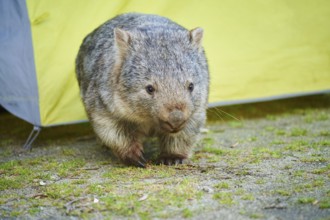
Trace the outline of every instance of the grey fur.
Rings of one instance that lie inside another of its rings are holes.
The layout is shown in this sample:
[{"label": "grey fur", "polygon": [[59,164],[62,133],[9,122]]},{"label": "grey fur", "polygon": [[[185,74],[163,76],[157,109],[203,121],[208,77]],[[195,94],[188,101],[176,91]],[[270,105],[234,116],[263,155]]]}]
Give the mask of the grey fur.
[{"label": "grey fur", "polygon": [[196,143],[200,128],[205,124],[209,84],[208,66],[201,43],[203,31],[200,27],[190,31],[162,16],[133,13],[127,13],[111,19],[96,29],[85,38],[80,48],[76,61],[76,73],[86,111],[96,134],[103,143],[110,148],[124,163],[144,166],[143,149],[142,142],[146,136],[158,136],[160,143],[160,160],[167,164],[176,163],[190,156],[192,147]]}]

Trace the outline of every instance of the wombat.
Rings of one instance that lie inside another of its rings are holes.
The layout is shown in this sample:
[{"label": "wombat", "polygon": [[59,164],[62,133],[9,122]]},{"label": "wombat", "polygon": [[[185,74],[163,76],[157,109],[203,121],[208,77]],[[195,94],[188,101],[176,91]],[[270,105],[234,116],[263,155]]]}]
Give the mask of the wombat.
[{"label": "wombat", "polygon": [[162,16],[134,13],[128,13],[114,17],[97,28],[84,39],[76,59],[76,72],[84,105],[91,124],[96,134],[103,144],[109,147],[118,158],[126,164],[144,167],[146,163],[143,154],[143,142],[145,137],[152,136],[158,137],[160,148],[159,162],[168,165],[180,163],[191,155],[192,147],[196,143],[201,127],[205,124],[209,87],[209,75],[208,66],[202,45],[203,29],[197,28],[190,31],[170,20]]}]

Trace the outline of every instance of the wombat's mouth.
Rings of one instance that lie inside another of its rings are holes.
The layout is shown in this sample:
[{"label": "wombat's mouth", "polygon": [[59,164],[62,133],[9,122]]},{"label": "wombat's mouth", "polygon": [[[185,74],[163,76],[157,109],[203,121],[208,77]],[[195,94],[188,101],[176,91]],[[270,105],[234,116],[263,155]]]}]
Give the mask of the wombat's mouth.
[{"label": "wombat's mouth", "polygon": [[177,133],[182,130],[185,126],[185,121],[181,121],[183,122],[179,124],[174,124],[176,125],[169,123],[171,122],[164,121],[160,121],[160,125],[161,129],[165,131],[165,132],[172,133]]}]

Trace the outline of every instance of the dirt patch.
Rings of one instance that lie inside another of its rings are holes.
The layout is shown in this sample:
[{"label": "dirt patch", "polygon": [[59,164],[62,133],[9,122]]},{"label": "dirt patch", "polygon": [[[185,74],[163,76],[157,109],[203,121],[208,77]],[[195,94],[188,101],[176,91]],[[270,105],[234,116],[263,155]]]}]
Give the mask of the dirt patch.
[{"label": "dirt patch", "polygon": [[[197,145],[194,156],[191,160],[180,166],[155,166],[150,162],[146,169],[122,166],[112,155],[110,151],[98,144],[88,123],[84,124],[43,129],[35,144],[32,151],[23,151],[21,147],[29,133],[32,126],[6,113],[0,114],[0,217],[7,218],[41,219],[48,218],[129,218],[146,219],[155,218],[232,219],[330,219],[330,96],[323,95],[256,104],[233,106],[209,111],[208,131]],[[156,141],[150,140],[146,145],[147,157],[151,162],[157,155]]]}]

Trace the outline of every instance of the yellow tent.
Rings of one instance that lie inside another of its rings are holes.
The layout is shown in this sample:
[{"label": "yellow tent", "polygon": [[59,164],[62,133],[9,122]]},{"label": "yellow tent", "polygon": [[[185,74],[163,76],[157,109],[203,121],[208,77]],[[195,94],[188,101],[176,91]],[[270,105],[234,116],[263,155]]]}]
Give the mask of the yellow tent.
[{"label": "yellow tent", "polygon": [[[35,77],[35,83],[30,84],[31,89],[36,89],[36,99],[30,97],[38,111],[31,110],[22,112],[14,110],[22,105],[22,97],[17,96],[8,96],[4,88],[0,89],[0,104],[18,116],[38,126],[48,126],[60,124],[73,123],[86,120],[86,116],[79,95],[78,86],[75,78],[74,61],[83,38],[99,25],[118,14],[129,12],[138,12],[156,14],[165,16],[190,29],[197,27],[204,27],[204,46],[209,62],[211,77],[210,106],[214,106],[265,100],[294,96],[327,92],[330,88],[330,1],[326,0],[247,0],[207,0],[203,1],[191,0],[160,0],[156,1],[148,0],[69,0],[46,1],[42,0],[13,1],[1,2],[9,7],[19,7],[21,10],[14,10],[15,13],[23,13],[27,10],[26,16],[28,28],[24,34],[32,34],[32,44],[33,51],[30,56],[35,65],[30,68]],[[4,65],[0,65],[1,76],[0,85],[4,85],[8,80],[4,74],[10,74],[10,68],[4,69]],[[7,9],[0,9],[0,16],[6,16]],[[20,89],[21,85],[14,82],[14,88]],[[1,25],[6,23],[2,20]],[[16,20],[11,17],[12,22]],[[27,114],[38,114],[32,116]]]}]

